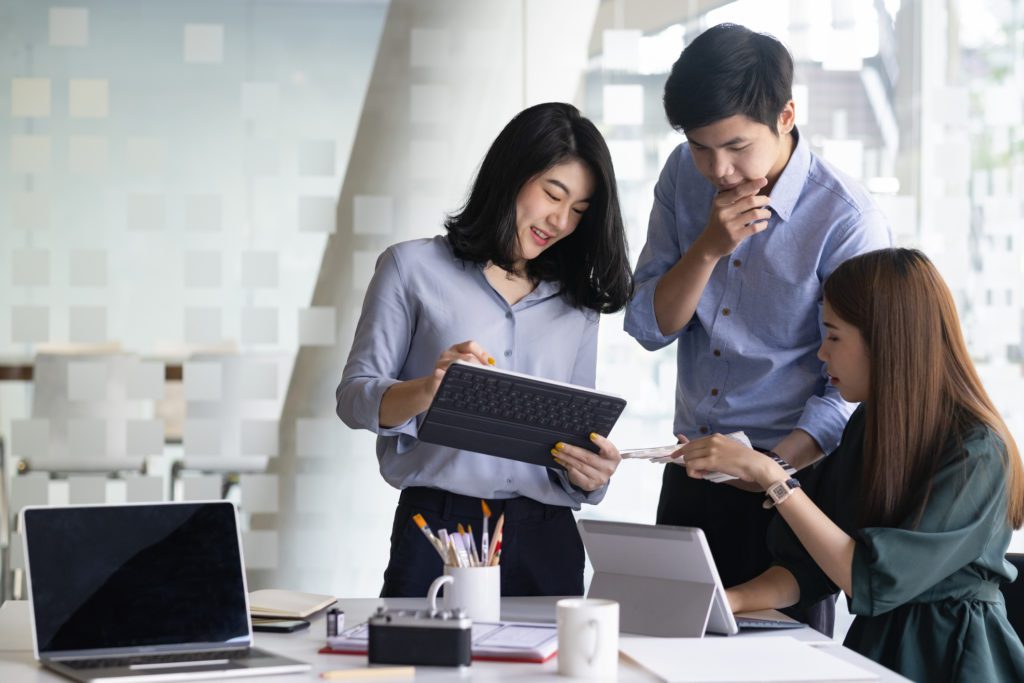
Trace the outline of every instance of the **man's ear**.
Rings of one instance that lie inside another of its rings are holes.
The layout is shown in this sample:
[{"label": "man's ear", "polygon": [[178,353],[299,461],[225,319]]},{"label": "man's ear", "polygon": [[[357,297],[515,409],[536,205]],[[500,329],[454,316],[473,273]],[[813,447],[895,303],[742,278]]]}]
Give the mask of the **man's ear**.
[{"label": "man's ear", "polygon": [[780,136],[791,132],[795,125],[795,105],[794,100],[790,99],[785,105],[778,117],[777,124],[777,131]]}]

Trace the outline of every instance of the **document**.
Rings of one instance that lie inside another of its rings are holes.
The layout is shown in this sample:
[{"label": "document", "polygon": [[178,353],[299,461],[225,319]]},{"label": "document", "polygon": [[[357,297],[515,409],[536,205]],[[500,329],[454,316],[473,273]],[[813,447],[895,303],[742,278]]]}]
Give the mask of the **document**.
[{"label": "document", "polygon": [[747,681],[770,683],[795,682],[859,681],[878,680],[878,676],[798,640],[788,637],[666,638],[624,637],[620,641],[620,652],[667,683],[737,683]]},{"label": "document", "polygon": [[[672,454],[684,445],[677,443],[658,447],[621,450],[620,454],[623,459],[645,459],[657,464],[666,463],[683,463],[683,458],[672,458]],[[720,483],[736,479],[734,476],[718,472],[706,472],[703,478],[714,483]],[[751,442],[744,432],[739,431],[724,435],[742,444],[748,448],[752,447]]]}]

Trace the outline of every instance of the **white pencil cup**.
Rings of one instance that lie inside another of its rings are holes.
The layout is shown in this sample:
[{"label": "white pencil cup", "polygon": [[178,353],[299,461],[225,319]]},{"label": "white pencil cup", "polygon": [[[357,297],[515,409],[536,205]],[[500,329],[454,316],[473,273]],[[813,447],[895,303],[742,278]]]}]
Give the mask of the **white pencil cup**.
[{"label": "white pencil cup", "polygon": [[431,610],[437,610],[437,595],[443,585],[445,586],[443,605],[442,609],[453,610],[462,608],[473,621],[495,622],[500,620],[500,566],[459,567],[444,567],[444,574],[433,581],[427,595]]},{"label": "white pencil cup", "polygon": [[556,602],[556,614],[558,645],[558,671],[560,675],[590,679],[612,679],[617,677],[618,667],[619,605],[616,601],[599,599],[563,599]]}]

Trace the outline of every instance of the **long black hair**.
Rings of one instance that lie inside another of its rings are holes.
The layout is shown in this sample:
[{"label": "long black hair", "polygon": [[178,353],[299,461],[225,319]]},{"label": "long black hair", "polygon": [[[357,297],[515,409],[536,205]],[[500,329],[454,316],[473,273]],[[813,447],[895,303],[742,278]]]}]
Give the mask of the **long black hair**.
[{"label": "long black hair", "polygon": [[449,241],[457,258],[476,263],[491,262],[510,272],[514,269],[519,250],[516,217],[516,202],[519,192],[527,182],[557,164],[577,160],[588,168],[594,179],[594,191],[576,229],[526,264],[526,275],[534,281],[546,280],[560,283],[563,296],[576,308],[587,308],[602,313],[615,312],[624,307],[632,294],[633,283],[611,156],[603,138],[594,125],[573,106],[565,103],[546,103],[533,106],[521,112],[506,125],[492,144],[481,165],[466,204],[444,222]]}]

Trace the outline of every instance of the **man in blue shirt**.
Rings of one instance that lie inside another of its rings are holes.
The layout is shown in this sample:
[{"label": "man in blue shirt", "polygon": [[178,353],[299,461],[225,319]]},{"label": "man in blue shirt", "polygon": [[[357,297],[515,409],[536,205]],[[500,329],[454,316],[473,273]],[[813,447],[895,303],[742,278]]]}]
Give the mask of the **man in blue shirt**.
[{"label": "man in blue shirt", "polygon": [[[625,330],[651,351],[676,341],[678,372],[674,432],[691,440],[743,430],[757,448],[773,451],[800,470],[834,449],[854,406],[845,402],[830,384],[816,353],[821,340],[820,314],[823,282],[840,263],[857,254],[891,245],[891,233],[885,218],[861,187],[817,158],[797,131],[791,89],[794,63],[779,41],[737,25],[721,24],[698,36],[682,53],[666,82],[664,102],[669,123],[688,137],[669,157],[655,188],[647,241],[635,270],[636,290],[625,317]],[[656,522],[703,528],[726,587],[751,579],[771,565],[764,535],[773,512],[762,509],[763,493],[746,483],[718,484],[688,478],[683,467],[666,465]],[[809,614],[798,615],[831,634],[834,605],[827,601]]]}]

